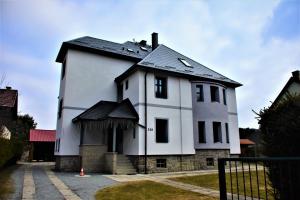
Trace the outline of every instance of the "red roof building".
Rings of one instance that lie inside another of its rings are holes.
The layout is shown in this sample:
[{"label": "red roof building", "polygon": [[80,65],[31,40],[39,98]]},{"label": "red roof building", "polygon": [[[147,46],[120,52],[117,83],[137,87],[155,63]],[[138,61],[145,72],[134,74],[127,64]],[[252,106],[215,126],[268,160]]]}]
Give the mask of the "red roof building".
[{"label": "red roof building", "polygon": [[30,132],[30,137],[29,141],[32,142],[55,142],[56,136],[56,130],[47,130],[35,129],[31,129]]},{"label": "red roof building", "polygon": [[255,143],[249,139],[240,139],[240,144],[243,145],[254,145]]},{"label": "red roof building", "polygon": [[30,156],[30,160],[35,161],[54,161],[54,154],[56,135],[56,130],[47,130],[35,129],[31,129],[30,131],[29,140],[31,144]]}]

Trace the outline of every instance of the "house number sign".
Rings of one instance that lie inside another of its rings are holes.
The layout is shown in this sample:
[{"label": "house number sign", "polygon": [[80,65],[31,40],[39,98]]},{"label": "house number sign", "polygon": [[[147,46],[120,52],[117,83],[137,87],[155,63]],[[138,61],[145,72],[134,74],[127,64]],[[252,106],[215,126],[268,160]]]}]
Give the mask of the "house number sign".
[{"label": "house number sign", "polygon": [[153,128],[148,128],[148,131],[153,131]]}]

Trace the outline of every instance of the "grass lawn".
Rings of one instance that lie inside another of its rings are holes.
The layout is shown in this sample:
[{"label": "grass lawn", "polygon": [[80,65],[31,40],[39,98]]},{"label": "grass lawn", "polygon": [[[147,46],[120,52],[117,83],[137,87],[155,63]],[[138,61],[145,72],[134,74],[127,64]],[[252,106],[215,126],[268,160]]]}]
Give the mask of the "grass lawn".
[{"label": "grass lawn", "polygon": [[[174,178],[169,178],[172,180],[181,182],[198,186],[203,187],[211,188],[214,189],[219,190],[219,187],[218,174],[210,174],[208,175],[189,176]],[[232,187],[233,193],[237,193],[237,188],[239,188],[239,192],[240,194],[244,194],[243,176],[243,172],[238,172],[238,177],[239,187],[237,187],[237,185],[235,173],[232,173]],[[260,196],[261,198],[265,198],[265,193],[266,195],[264,184],[264,172],[262,171],[258,171],[259,188]],[[252,184],[252,188],[253,196],[258,197],[258,195],[257,180],[255,171],[252,171],[251,174]],[[247,196],[251,196],[250,180],[249,172],[244,172],[245,179],[246,185],[245,184],[246,190],[246,194]],[[226,173],[226,182],[227,192],[231,192],[230,175],[229,173]],[[271,194],[271,193],[272,192],[268,191],[268,198],[270,198]],[[270,191],[270,186],[268,186],[268,190]]]},{"label": "grass lawn", "polygon": [[179,200],[214,200],[215,198],[188,191],[187,191],[162,184],[149,181],[137,181],[135,182],[130,182],[123,184],[102,189],[97,192],[95,196],[97,200],[116,200],[114,199],[123,200],[162,200],[166,199]]},{"label": "grass lawn", "polygon": [[12,193],[14,190],[13,180],[10,177],[11,174],[14,170],[16,166],[12,166],[14,167],[9,167],[5,169],[1,169],[0,172],[0,199],[7,199],[8,195]]}]

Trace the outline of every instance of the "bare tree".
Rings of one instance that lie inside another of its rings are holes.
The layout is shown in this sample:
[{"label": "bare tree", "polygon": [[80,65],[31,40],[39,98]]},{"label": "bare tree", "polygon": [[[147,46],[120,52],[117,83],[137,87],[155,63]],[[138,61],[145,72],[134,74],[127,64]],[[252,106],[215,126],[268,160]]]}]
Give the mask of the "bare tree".
[{"label": "bare tree", "polygon": [[5,72],[1,75],[0,84],[0,88],[1,90],[3,83],[4,85],[4,81],[6,80],[6,73]]}]

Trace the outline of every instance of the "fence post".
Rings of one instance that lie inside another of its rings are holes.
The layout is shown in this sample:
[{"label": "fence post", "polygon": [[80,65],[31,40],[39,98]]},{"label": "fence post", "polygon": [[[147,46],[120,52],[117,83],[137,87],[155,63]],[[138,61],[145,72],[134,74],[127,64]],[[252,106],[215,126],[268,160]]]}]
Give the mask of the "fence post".
[{"label": "fence post", "polygon": [[226,183],[225,166],[225,161],[226,163],[225,159],[221,158],[219,158],[218,161],[218,169],[219,179],[219,183],[220,199],[223,200],[227,200]]}]

